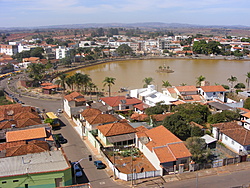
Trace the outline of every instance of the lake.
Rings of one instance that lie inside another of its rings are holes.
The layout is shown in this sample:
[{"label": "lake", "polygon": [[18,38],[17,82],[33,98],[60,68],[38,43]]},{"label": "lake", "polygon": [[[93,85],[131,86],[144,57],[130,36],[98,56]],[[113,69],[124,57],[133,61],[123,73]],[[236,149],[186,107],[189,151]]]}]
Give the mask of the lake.
[{"label": "lake", "polygon": [[[232,75],[238,78],[238,82],[243,82],[246,86],[246,73],[250,71],[250,61],[241,61],[206,59],[151,59],[149,60],[139,60],[117,61],[96,65],[90,67],[82,68],[71,72],[68,74],[73,74],[77,72],[90,75],[92,79],[93,83],[97,85],[100,90],[104,88],[102,82],[105,77],[112,77],[116,78],[115,85],[112,86],[112,92],[116,92],[122,87],[129,89],[143,88],[143,79],[147,77],[152,77],[154,81],[153,84],[157,86],[158,91],[161,91],[162,85],[162,81],[168,80],[171,84],[176,86],[184,83],[188,85],[196,85],[196,78],[201,75],[206,77],[206,81],[209,81],[212,86],[216,83],[229,85],[227,79]],[[160,73],[156,71],[160,66],[164,66],[168,67],[175,72],[172,73]],[[107,85],[104,91],[108,90]]]}]

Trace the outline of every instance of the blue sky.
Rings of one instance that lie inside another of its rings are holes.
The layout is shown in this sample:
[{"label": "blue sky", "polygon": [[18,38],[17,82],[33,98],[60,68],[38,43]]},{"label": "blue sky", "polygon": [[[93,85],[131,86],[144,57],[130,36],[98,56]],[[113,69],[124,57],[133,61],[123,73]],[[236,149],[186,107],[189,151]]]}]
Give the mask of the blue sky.
[{"label": "blue sky", "polygon": [[250,26],[250,0],[0,0],[0,5],[1,9],[0,14],[0,27],[11,27],[34,26],[60,25],[69,24],[102,23],[127,23],[150,22],[179,23],[206,25],[241,25]]}]

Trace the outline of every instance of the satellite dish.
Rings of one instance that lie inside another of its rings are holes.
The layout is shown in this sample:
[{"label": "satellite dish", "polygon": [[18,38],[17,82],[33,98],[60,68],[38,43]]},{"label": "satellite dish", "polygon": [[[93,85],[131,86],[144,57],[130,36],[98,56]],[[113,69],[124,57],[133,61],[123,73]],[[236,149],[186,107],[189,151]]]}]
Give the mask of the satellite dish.
[{"label": "satellite dish", "polygon": [[145,145],[146,144],[149,142],[149,138],[144,136],[138,139],[142,142],[141,143]]}]

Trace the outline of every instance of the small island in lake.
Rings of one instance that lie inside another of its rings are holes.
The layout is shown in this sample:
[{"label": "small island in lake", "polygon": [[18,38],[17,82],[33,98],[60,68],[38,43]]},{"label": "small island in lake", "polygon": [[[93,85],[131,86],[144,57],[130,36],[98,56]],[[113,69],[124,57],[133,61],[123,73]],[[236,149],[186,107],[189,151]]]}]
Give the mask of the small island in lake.
[{"label": "small island in lake", "polygon": [[171,73],[175,72],[169,68],[171,67],[167,66],[167,68],[164,64],[164,66],[159,66],[158,70],[155,71],[157,72],[170,73]]}]

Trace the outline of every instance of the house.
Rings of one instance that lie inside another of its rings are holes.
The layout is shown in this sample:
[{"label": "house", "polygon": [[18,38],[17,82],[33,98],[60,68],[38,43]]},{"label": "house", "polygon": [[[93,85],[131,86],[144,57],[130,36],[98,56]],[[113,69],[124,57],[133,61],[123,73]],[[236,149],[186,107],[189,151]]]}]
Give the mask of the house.
[{"label": "house", "polygon": [[102,125],[97,126],[98,132],[98,136],[100,139],[104,147],[112,144],[116,146],[124,146],[131,145],[135,143],[135,135],[136,129],[135,129],[130,125],[126,122],[116,122],[114,123]]},{"label": "house", "polygon": [[26,141],[20,140],[22,141],[7,142],[1,143],[0,146],[0,157],[10,157],[14,156],[25,155],[31,153],[38,153],[48,151],[50,150],[50,146],[46,141],[42,141],[34,140],[27,143]]},{"label": "house", "polygon": [[105,106],[106,104],[109,105],[115,111],[123,111],[134,110],[134,105],[136,105],[142,103],[142,101],[136,98],[127,96],[116,96],[112,97],[104,97],[100,98],[100,100]]},{"label": "house", "polygon": [[238,122],[224,122],[226,123],[222,123],[212,124],[212,132],[215,139],[219,140],[229,148],[236,153],[241,154],[250,154],[250,130],[245,129],[245,128],[238,124]]},{"label": "house", "polygon": [[112,122],[116,122],[120,119],[118,119],[114,116],[110,114],[96,114],[98,115],[86,116],[84,118],[85,122],[85,126],[88,131],[97,129],[97,126],[105,124],[114,123]]},{"label": "house", "polygon": [[246,129],[250,130],[250,110],[249,112],[242,114],[241,115],[242,119],[241,117],[242,121],[241,119],[242,122],[242,124]]},{"label": "house", "polygon": [[5,188],[14,187],[46,187],[50,188],[55,187],[61,187],[69,185],[72,185],[72,177],[71,166],[68,160],[62,150],[55,150],[53,151],[48,151],[36,153],[32,153],[25,155],[21,155],[9,157],[0,158],[0,162],[1,166],[0,171],[0,177],[1,187]]},{"label": "house", "polygon": [[148,130],[144,127],[137,128],[138,132],[135,134],[137,135],[136,140],[136,145],[140,150],[147,158],[153,165],[157,170],[161,170],[162,175],[166,174],[171,171],[175,171],[175,170],[179,169],[179,172],[183,172],[186,167],[188,166],[191,154],[183,142],[167,129],[162,125]]},{"label": "house", "polygon": [[79,112],[87,108],[86,104],[86,100],[82,94],[78,92],[71,92],[73,93],[64,96],[64,110],[66,114],[70,117],[73,117],[71,116],[79,114]]},{"label": "house", "polygon": [[64,47],[60,46],[58,47],[60,48],[56,48],[56,59],[61,59],[65,58],[69,56],[69,48]]},{"label": "house", "polygon": [[6,142],[24,141],[28,141],[27,142],[34,140],[47,141],[53,141],[51,129],[50,127],[40,127],[36,128],[32,127],[33,128],[28,128],[17,130],[10,130],[6,132]]},{"label": "house", "polygon": [[[171,105],[172,103],[173,102],[177,100],[170,96],[166,95],[163,93],[159,92],[156,90],[154,85],[148,85],[148,87],[146,88],[130,90],[130,96],[136,97],[136,98],[140,99],[144,103],[150,107],[150,106],[154,106],[158,103],[161,102],[163,104],[167,105]],[[138,107],[137,105],[136,107]]]},{"label": "house", "polygon": [[200,86],[200,88],[198,88],[198,90],[199,94],[203,96],[207,101],[211,101],[212,99],[212,101],[216,99],[221,101],[224,102],[225,102],[225,97],[226,89],[224,89],[224,87],[220,85],[217,85],[213,86]]},{"label": "house", "polygon": [[194,86],[190,85],[192,86],[175,86],[167,88],[164,88],[163,93],[176,99],[181,100],[184,102],[189,103],[200,102],[204,102],[204,98],[200,95],[198,93],[198,89]]}]

